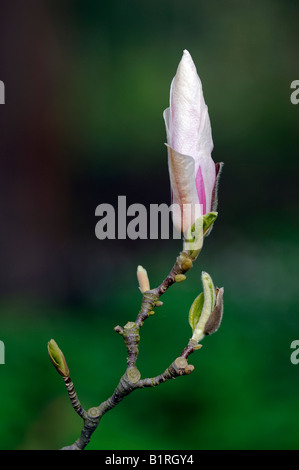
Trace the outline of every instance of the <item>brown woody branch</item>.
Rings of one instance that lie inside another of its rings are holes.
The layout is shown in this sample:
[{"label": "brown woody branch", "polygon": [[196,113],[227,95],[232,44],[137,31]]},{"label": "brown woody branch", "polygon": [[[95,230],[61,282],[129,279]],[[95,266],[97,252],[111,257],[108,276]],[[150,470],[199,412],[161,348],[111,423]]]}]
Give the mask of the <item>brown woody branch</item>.
[{"label": "brown woody branch", "polygon": [[196,349],[195,345],[190,344],[190,341],[179,357],[175,359],[165,371],[156,377],[141,379],[141,375],[136,366],[139,352],[140,330],[147,318],[154,313],[153,310],[156,306],[162,305],[159,299],[167,290],[172,285],[177,282],[181,282],[185,278],[184,274],[191,268],[194,260],[186,252],[182,252],[178,257],[170,273],[158,287],[143,293],[141,308],[138,314],[135,322],[129,322],[123,327],[119,326],[115,327],[115,331],[123,337],[128,352],[126,372],[121,378],[112,396],[98,406],[90,409],[86,412],[82,407],[77,397],[72,383],[69,378],[64,379],[66,384],[70,399],[73,407],[78,414],[82,417],[84,424],[79,438],[70,446],[65,447],[61,450],[83,450],[89,442],[93,433],[98,426],[101,419],[105,413],[113,408],[121,402],[124,398],[135,390],[147,387],[155,387],[169,380],[185,375],[189,375],[194,369],[193,365],[188,364],[187,359],[190,354]]}]

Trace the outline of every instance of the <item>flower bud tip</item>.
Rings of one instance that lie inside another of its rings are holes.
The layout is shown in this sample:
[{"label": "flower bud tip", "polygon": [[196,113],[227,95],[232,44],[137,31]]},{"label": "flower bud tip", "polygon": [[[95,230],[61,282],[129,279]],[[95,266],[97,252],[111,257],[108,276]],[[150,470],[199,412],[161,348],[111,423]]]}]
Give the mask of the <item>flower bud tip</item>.
[{"label": "flower bud tip", "polygon": [[61,376],[65,377],[69,377],[69,370],[64,356],[62,352],[55,341],[55,340],[51,339],[48,343],[48,353],[51,361],[54,366]]},{"label": "flower bud tip", "polygon": [[150,290],[150,286],[148,277],[147,272],[140,264],[137,268],[137,277],[139,285],[139,290],[140,288],[141,293],[143,293],[149,290]]}]

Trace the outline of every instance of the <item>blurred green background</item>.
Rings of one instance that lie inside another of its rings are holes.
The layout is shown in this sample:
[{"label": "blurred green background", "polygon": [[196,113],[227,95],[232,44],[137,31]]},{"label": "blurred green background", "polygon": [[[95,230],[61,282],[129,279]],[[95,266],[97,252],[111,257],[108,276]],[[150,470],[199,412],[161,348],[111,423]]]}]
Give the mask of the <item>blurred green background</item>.
[{"label": "blurred green background", "polygon": [[162,111],[168,106],[170,84],[185,47],[191,53],[202,81],[212,125],[215,161],[225,161],[219,193],[219,218],[186,282],[170,289],[163,299],[164,304],[142,329],[139,366],[143,377],[159,374],[178,356],[192,334],[187,319],[190,304],[201,289],[200,275],[203,269],[211,274],[216,285],[225,287],[225,313],[220,332],[203,340],[203,348],[189,359],[196,366],[193,374],[148,390],[136,391],[103,418],[88,448],[93,449],[299,449],[299,367],[290,362],[290,343],[299,337],[298,306],[298,140],[299,106],[290,104],[291,82],[299,77],[298,52],[298,1],[150,1],[3,1],[0,7],[0,78],[6,85],[6,105],[0,107],[0,201],[1,207],[0,338],[5,344],[5,365],[0,365],[0,449],[56,449],[72,443],[79,435],[82,423],[71,408],[63,382],[48,360],[46,344],[53,337],[65,354],[80,400],[85,408],[97,405],[111,395],[125,369],[126,351],[122,340],[112,329],[136,318],[141,299],[136,280],[137,264],[147,267],[152,286],[158,285],[170,269],[181,247],[179,240],[98,240],[95,236],[95,208],[103,202],[116,205],[118,195],[126,195],[128,204],[171,203]]}]

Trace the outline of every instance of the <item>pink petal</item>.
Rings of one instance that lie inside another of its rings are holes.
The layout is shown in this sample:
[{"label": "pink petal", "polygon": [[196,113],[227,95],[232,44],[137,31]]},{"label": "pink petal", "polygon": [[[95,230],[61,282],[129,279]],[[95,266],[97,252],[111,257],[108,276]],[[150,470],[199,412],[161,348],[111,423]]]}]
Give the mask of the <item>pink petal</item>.
[{"label": "pink petal", "polygon": [[198,169],[195,182],[196,184],[196,188],[198,196],[199,202],[203,207],[203,215],[206,214],[206,196],[204,183],[202,174],[201,169],[199,166]]}]

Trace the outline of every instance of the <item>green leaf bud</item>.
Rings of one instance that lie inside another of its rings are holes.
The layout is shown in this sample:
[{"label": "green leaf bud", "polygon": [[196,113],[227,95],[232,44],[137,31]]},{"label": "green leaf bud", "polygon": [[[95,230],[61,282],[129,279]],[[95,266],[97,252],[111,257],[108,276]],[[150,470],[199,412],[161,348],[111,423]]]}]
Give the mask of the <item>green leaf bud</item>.
[{"label": "green leaf bud", "polygon": [[64,377],[68,377],[69,375],[69,370],[64,356],[62,352],[55,341],[52,338],[48,343],[48,353],[51,361],[56,369],[59,373],[61,375]]},{"label": "green leaf bud", "polygon": [[208,321],[211,315],[214,310],[216,302],[216,291],[212,279],[208,273],[202,271],[202,281],[204,292],[197,297],[193,303],[190,310],[189,315],[189,322],[193,331],[192,340],[198,343],[205,335],[205,328]]}]

